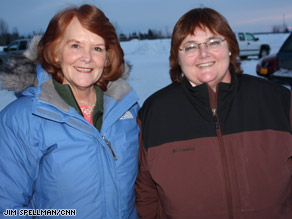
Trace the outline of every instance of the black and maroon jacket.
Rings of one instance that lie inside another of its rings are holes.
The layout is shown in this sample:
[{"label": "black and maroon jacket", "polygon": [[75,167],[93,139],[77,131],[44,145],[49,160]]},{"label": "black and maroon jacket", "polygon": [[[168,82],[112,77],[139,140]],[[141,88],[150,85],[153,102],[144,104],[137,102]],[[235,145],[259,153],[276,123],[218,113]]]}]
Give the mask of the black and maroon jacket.
[{"label": "black and maroon jacket", "polygon": [[136,205],[140,218],[170,218],[183,219],[187,218],[204,219],[292,219],[292,146],[291,123],[291,95],[289,90],[281,86],[262,79],[247,75],[239,77],[232,74],[232,83],[219,83],[216,94],[205,84],[194,87],[185,79],[181,84],[172,84],[155,93],[149,98],[145,102],[139,113],[139,120],[141,128],[140,140],[139,171],[136,183]]}]

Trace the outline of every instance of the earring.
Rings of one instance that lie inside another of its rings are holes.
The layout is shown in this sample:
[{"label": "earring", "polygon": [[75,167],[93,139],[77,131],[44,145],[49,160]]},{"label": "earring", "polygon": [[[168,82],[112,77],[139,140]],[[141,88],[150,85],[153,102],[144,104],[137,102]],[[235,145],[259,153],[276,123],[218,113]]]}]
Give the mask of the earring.
[{"label": "earring", "polygon": [[229,56],[231,56],[231,52],[229,52]]}]

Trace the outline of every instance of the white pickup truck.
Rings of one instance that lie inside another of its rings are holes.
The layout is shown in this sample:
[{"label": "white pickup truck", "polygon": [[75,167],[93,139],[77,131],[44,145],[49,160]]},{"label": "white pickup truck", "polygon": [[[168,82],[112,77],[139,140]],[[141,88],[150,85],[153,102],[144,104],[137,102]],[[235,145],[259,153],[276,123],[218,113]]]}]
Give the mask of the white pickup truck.
[{"label": "white pickup truck", "polygon": [[234,32],[235,35],[239,45],[240,51],[240,55],[239,55],[241,59],[245,59],[249,56],[257,56],[260,58],[269,55],[270,51],[270,47],[268,43],[264,42],[262,42],[259,38],[255,37],[252,33],[246,32]]}]

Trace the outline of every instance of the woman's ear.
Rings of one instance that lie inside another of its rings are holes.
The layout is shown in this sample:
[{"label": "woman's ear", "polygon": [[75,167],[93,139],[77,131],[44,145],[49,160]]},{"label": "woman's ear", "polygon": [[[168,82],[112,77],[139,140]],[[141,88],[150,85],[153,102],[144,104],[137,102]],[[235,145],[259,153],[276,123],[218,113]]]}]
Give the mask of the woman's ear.
[{"label": "woman's ear", "polygon": [[107,54],[105,61],[104,67],[106,67],[110,66],[110,58]]},{"label": "woman's ear", "polygon": [[54,59],[55,63],[59,64],[60,62],[60,55],[59,50],[60,52],[59,47],[56,47],[54,51],[54,56],[55,58]]}]

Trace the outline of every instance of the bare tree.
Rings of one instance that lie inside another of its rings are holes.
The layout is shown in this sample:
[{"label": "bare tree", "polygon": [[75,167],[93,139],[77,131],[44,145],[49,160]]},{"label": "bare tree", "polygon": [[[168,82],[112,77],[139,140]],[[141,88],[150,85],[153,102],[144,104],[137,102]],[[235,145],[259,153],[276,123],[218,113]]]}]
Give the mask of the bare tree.
[{"label": "bare tree", "polygon": [[1,18],[0,19],[0,45],[4,45],[8,44],[9,40],[8,25],[6,21]]},{"label": "bare tree", "polygon": [[12,33],[12,39],[10,40],[15,40],[19,38],[18,28],[16,27],[14,27]]},{"label": "bare tree", "polygon": [[1,18],[0,19],[0,35],[5,34],[9,33],[8,32],[8,25],[6,21]]}]

